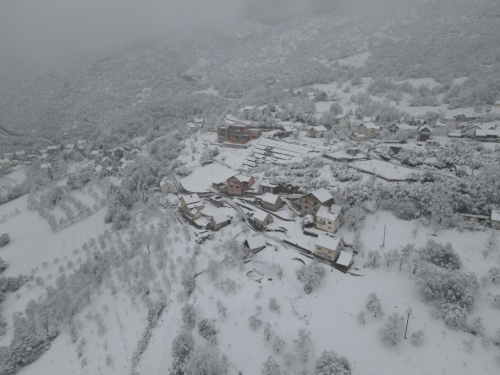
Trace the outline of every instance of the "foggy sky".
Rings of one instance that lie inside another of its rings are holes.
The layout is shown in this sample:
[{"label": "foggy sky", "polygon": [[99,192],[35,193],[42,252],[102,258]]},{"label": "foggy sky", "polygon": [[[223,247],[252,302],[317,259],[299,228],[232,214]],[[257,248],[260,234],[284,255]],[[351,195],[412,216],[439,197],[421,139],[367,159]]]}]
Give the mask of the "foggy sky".
[{"label": "foggy sky", "polygon": [[205,30],[211,30],[217,32],[228,32],[235,29],[241,18],[244,0],[0,0],[0,61],[5,69],[7,64],[16,64],[28,61],[43,64],[80,56],[113,48],[122,44],[157,38],[164,40],[180,40],[191,37]]}]

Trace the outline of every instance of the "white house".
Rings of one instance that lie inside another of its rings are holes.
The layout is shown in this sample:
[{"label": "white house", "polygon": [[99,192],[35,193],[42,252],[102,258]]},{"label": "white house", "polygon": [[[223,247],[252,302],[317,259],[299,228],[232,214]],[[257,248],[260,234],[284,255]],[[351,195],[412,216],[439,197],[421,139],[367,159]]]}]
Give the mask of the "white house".
[{"label": "white house", "polygon": [[344,242],[340,237],[333,235],[328,235],[319,235],[315,243],[315,247],[314,251],[315,255],[328,260],[332,261],[336,261],[340,254],[340,253],[344,246]]},{"label": "white house", "polygon": [[334,233],[341,227],[342,223],[343,214],[342,213],[342,207],[337,205],[333,205],[329,207],[325,206],[321,206],[318,211],[316,215],[316,228],[330,233]]},{"label": "white house", "polygon": [[327,130],[324,126],[311,126],[308,130],[306,134],[307,137],[316,138],[323,138],[324,134]]}]

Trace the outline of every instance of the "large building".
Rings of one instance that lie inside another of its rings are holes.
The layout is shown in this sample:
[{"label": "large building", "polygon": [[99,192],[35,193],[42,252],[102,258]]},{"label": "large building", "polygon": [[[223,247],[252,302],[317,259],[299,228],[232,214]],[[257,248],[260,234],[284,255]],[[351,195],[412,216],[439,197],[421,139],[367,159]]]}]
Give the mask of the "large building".
[{"label": "large building", "polygon": [[235,195],[240,195],[244,194],[246,190],[249,190],[252,185],[253,185],[255,181],[254,177],[241,175],[231,176],[227,181],[227,188],[228,194]]},{"label": "large building", "polygon": [[301,216],[310,215],[316,215],[320,208],[320,207],[325,206],[330,207],[333,203],[333,197],[326,189],[322,188],[311,193],[304,195],[301,199]]},{"label": "large building", "polygon": [[342,211],[342,207],[337,205],[332,205],[331,207],[321,206],[316,215],[316,228],[327,232],[334,233],[339,229],[342,224],[342,220],[343,216]]},{"label": "large building", "polygon": [[262,134],[262,130],[252,128],[248,125],[240,124],[230,124],[219,127],[217,131],[218,138],[218,142],[222,143],[226,142],[238,144],[247,144],[250,140],[254,139],[258,139]]}]

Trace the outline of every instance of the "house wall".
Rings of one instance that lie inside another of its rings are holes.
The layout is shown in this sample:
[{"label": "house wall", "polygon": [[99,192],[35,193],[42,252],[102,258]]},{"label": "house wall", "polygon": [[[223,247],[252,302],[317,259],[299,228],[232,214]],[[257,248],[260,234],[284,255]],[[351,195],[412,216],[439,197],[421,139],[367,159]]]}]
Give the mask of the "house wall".
[{"label": "house wall", "polygon": [[262,222],[254,219],[254,223],[258,228],[262,229],[266,226],[273,222],[274,221],[272,217],[272,216],[269,215],[266,220],[266,222]]},{"label": "house wall", "polygon": [[242,195],[243,193],[243,183],[235,179],[231,178],[232,179],[228,179],[227,184],[228,190],[228,194],[235,195]]},{"label": "house wall", "polygon": [[338,230],[341,226],[343,222],[343,216],[341,212],[337,217],[337,220],[333,221],[333,222],[324,218],[318,216],[316,222],[316,228],[330,233],[334,233],[338,231]]},{"label": "house wall", "polygon": [[328,260],[335,261],[337,260],[343,247],[341,242],[337,248],[338,249],[332,250],[328,249],[317,245],[315,245],[315,255],[319,256]]},{"label": "house wall", "polygon": [[162,193],[166,194],[170,192],[170,185],[167,183],[162,186],[161,185],[160,191],[161,189]]},{"label": "house wall", "polygon": [[219,224],[215,224],[214,220],[212,218],[211,220],[211,224],[214,230],[214,231],[218,231],[229,224],[229,221],[224,222]]},{"label": "house wall", "polygon": [[500,230],[500,221],[492,220],[491,221],[491,226],[496,229],[499,230]]},{"label": "house wall", "polygon": [[316,199],[312,193],[306,195],[301,198],[301,216],[304,216],[310,214],[315,216],[322,205],[327,206],[331,206],[333,203],[333,198],[322,204]]},{"label": "house wall", "polygon": [[274,205],[267,202],[262,202],[262,207],[268,210],[275,211],[276,211],[282,207],[282,201],[279,197]]}]

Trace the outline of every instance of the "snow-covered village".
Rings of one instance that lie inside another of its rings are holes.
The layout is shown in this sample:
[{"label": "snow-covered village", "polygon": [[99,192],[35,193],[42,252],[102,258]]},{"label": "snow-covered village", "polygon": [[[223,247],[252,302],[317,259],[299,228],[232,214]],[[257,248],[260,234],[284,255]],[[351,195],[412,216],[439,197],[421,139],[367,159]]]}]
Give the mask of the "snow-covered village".
[{"label": "snow-covered village", "polygon": [[[0,375],[70,374],[191,375],[345,375],[498,374],[500,370],[500,29],[500,3],[485,0],[424,2],[299,0],[295,2],[247,0],[229,6],[224,0],[213,0],[214,13],[197,0],[187,6],[168,0],[149,5],[131,5],[117,22],[112,1],[108,10],[94,2],[64,6],[65,23],[55,20],[48,1],[0,5],[0,13],[18,17],[0,27],[0,49],[12,52],[0,61],[0,121]],[[61,43],[46,54],[34,47],[50,37]],[[82,34],[81,23],[95,24],[95,35]],[[25,9],[40,14],[39,24],[32,24]],[[27,34],[8,39],[28,23]],[[131,19],[144,26],[141,33],[129,25]],[[126,40],[105,30],[111,24]],[[48,31],[68,30],[64,38]],[[82,51],[74,52],[70,45],[82,45]],[[189,15],[190,25],[178,24]],[[234,19],[223,28],[220,20]]]}]

